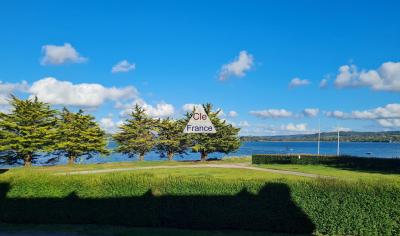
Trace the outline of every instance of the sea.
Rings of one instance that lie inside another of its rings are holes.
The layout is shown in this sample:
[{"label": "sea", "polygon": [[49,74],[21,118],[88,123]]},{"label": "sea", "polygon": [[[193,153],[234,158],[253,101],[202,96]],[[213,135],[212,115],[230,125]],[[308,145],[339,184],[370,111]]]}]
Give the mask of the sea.
[{"label": "sea", "polygon": [[[242,157],[249,156],[253,154],[317,154],[317,142],[242,142],[241,147],[236,151],[228,154],[220,153],[215,153],[209,154],[209,158],[217,158],[215,159],[234,157]],[[339,146],[339,151],[340,155],[348,155],[362,157],[393,158],[400,158],[400,143],[367,142],[341,142]],[[99,163],[116,162],[137,161],[137,158],[130,158],[126,155],[114,152],[110,155],[104,156],[97,155],[89,159],[83,158],[78,159],[78,163]],[[337,142],[320,142],[320,154],[337,155]],[[179,161],[200,160],[200,154],[188,151],[187,154],[181,155],[176,155],[173,159]],[[153,161],[166,160],[166,158],[155,152],[149,152],[145,157],[145,161]],[[58,161],[51,164],[66,164],[67,162],[66,158],[62,158]],[[110,149],[115,148],[116,144],[111,142],[109,146]],[[38,165],[48,165],[43,161],[38,163]]]}]

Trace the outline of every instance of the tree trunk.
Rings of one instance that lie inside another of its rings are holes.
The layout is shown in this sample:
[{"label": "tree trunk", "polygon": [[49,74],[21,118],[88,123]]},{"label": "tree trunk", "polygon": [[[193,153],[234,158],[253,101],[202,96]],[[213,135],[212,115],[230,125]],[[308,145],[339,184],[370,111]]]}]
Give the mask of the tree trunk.
[{"label": "tree trunk", "polygon": [[173,152],[168,152],[170,153],[167,153],[168,160],[171,161],[173,160],[174,154]]},{"label": "tree trunk", "polygon": [[140,161],[144,161],[144,153],[140,153],[139,158]]},{"label": "tree trunk", "polygon": [[75,164],[76,158],[77,157],[72,155],[70,157],[69,155],[68,161],[69,166],[70,165]]},{"label": "tree trunk", "polygon": [[201,152],[201,161],[205,161],[207,159],[208,153],[204,152]]},{"label": "tree trunk", "polygon": [[32,156],[33,155],[29,154],[25,156],[24,161],[24,166],[26,167],[30,167],[32,164]]}]

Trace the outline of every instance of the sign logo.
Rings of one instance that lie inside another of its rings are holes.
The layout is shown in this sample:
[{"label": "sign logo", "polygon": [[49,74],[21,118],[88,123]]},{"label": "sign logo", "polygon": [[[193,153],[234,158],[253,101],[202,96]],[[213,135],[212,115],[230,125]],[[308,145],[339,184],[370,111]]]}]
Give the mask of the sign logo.
[{"label": "sign logo", "polygon": [[186,133],[216,133],[216,130],[214,126],[206,113],[202,105],[196,105],[194,109],[194,112],[183,132]]}]

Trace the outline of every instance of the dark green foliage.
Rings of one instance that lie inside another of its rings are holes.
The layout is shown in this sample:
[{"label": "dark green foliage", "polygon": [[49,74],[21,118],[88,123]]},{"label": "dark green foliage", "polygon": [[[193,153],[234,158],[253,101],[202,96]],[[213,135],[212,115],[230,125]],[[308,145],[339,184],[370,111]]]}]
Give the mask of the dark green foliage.
[{"label": "dark green foliage", "polygon": [[156,150],[163,155],[167,156],[169,160],[172,160],[175,154],[184,154],[189,147],[189,136],[183,133],[183,130],[186,124],[186,120],[177,120],[165,119],[159,121],[157,127],[158,125],[158,135],[157,139]]},{"label": "dark green foliage", "polygon": [[107,145],[107,141],[105,133],[95,121],[93,116],[86,114],[81,110],[76,113],[72,112],[65,108],[64,108],[60,114],[57,124],[57,134],[55,146],[54,148],[59,156],[63,156],[67,157],[70,164],[74,163],[76,159],[84,155],[88,158],[95,154],[108,154],[109,152],[106,147]]},{"label": "dark green foliage", "polygon": [[145,114],[145,110],[136,104],[134,109],[130,116],[126,121],[126,122],[119,127],[119,132],[112,137],[116,140],[118,146],[115,151],[126,154],[130,157],[135,157],[133,156],[138,155],[140,160],[144,160],[144,155],[155,147],[157,141],[155,136],[157,129],[157,125],[158,121],[152,118]]},{"label": "dark green foliage", "polygon": [[[342,142],[400,142],[400,131],[391,131],[369,132],[346,131],[342,131],[340,134],[340,138]],[[287,135],[265,136],[242,136],[241,139],[243,141],[316,141],[318,138],[318,134],[297,134],[295,135]],[[321,132],[321,141],[337,141],[337,132]]]},{"label": "dark green foliage", "polygon": [[[201,160],[204,161],[207,157],[209,153],[218,152],[227,154],[231,152],[235,151],[240,147],[241,143],[238,134],[241,128],[236,128],[226,122],[218,117],[220,110],[213,112],[211,103],[203,105],[205,111],[216,129],[216,133],[202,134],[189,134],[192,142],[192,151],[201,153]],[[190,118],[192,114],[187,114],[187,122]]]},{"label": "dark green foliage", "polygon": [[252,157],[252,163],[255,164],[315,164],[326,165],[335,167],[353,169],[384,172],[396,173],[400,173],[400,159],[394,158],[371,158],[348,156],[339,156],[319,155],[321,156],[310,154],[253,154]]},{"label": "dark green foliage", "polygon": [[35,163],[40,153],[45,152],[51,152],[53,145],[56,132],[55,127],[56,122],[55,111],[51,109],[49,105],[40,101],[36,98],[23,100],[19,99],[14,96],[11,96],[10,104],[12,108],[11,113],[0,113],[0,152],[4,163],[11,164],[20,164],[22,160],[25,166],[29,166],[33,163]]},{"label": "dark green foliage", "polygon": [[326,235],[400,235],[400,186],[393,183],[340,181],[330,179],[304,180],[292,180],[278,179],[266,182],[262,179],[249,181],[237,179],[201,178],[183,176],[165,177],[161,178],[153,175],[125,173],[105,175],[67,176],[36,175],[4,178],[0,181],[0,221],[12,223],[29,223],[96,224],[123,225],[139,227],[163,227],[209,229],[240,229],[298,233],[318,233]]}]

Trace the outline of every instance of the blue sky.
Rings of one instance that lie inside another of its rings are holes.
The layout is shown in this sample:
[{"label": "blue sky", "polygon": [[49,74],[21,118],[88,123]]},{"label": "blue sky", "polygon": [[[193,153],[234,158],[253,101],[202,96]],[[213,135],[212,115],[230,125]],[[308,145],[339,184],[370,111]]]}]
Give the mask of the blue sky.
[{"label": "blue sky", "polygon": [[[400,17],[398,13],[399,1],[214,1],[103,1],[96,3],[89,1],[9,1],[0,3],[0,110],[7,111],[8,107],[6,99],[10,92],[24,98],[35,95],[57,107],[65,105],[74,109],[83,108],[95,116],[104,128],[111,131],[126,118],[124,114],[136,103],[143,104],[151,116],[166,116],[179,117],[190,104],[210,102],[223,110],[225,119],[242,128],[242,134],[269,135],[315,132],[320,118],[322,131],[332,131],[338,123],[343,129],[361,131],[396,130],[400,129]],[[319,86],[325,78],[325,86]]]}]

